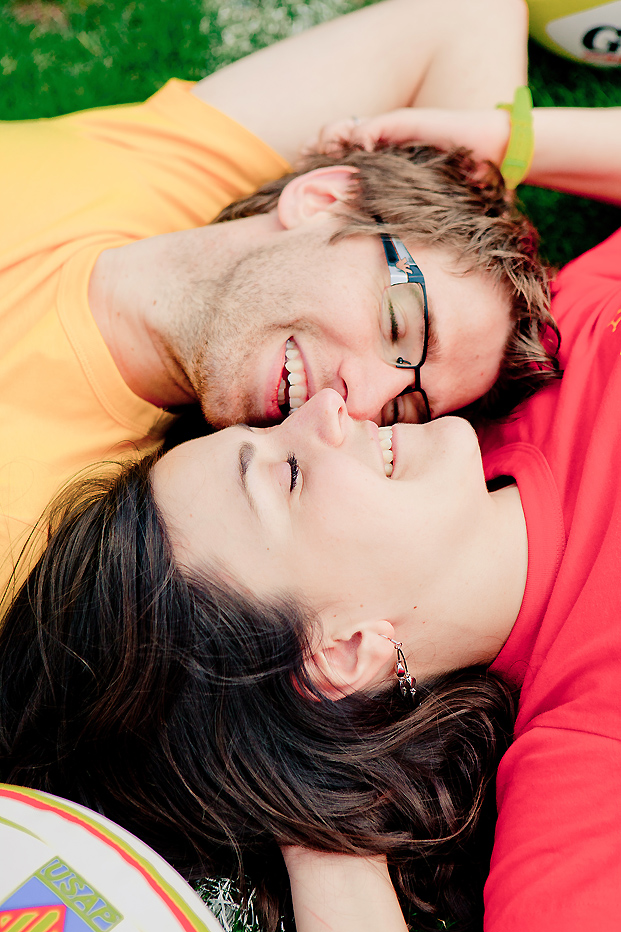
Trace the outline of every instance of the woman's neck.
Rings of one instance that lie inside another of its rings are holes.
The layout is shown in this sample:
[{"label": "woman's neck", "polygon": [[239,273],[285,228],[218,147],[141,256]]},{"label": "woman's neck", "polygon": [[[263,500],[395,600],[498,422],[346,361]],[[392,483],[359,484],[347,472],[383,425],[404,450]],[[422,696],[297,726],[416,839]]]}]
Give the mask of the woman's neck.
[{"label": "woman's neck", "polygon": [[422,680],[462,667],[491,663],[503,647],[519,614],[525,588],[528,560],[526,526],[517,485],[511,484],[489,494],[485,518],[478,533],[466,543],[459,541],[459,560],[449,560],[450,569],[437,580],[437,584],[419,600],[414,614],[395,627],[396,637],[403,641],[411,671]]},{"label": "woman's neck", "polygon": [[488,659],[493,660],[507,639],[518,616],[524,595],[528,565],[528,544],[526,524],[519,491],[517,485],[513,483],[489,493],[496,511],[497,521],[496,549],[494,554],[495,572],[495,582],[490,588],[489,595],[490,605],[495,605],[494,614],[497,620],[493,625],[498,635],[498,647]]}]

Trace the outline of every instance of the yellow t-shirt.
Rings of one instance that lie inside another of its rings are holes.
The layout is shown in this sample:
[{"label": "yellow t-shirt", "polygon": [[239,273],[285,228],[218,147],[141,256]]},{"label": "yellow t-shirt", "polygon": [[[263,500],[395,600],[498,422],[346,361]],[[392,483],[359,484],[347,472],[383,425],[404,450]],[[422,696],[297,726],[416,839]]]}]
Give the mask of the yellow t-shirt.
[{"label": "yellow t-shirt", "polygon": [[258,138],[190,93],[191,83],[173,79],[145,103],[93,110],[56,118],[0,124],[0,595],[23,543],[51,499],[79,471],[100,460],[118,460],[149,452],[159,445],[172,416],[137,397],[123,381],[91,315],[87,299],[88,281],[100,251],[146,237],[209,223],[224,206],[289,169],[286,162]]}]

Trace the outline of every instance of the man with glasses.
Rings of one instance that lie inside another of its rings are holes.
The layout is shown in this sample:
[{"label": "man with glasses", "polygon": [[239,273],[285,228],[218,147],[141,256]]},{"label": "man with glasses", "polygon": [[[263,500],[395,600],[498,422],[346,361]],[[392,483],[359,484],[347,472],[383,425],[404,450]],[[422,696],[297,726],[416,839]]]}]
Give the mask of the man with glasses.
[{"label": "man with glasses", "polygon": [[[337,157],[309,156],[301,170],[278,181],[311,133],[346,113],[381,113],[397,106],[489,107],[512,98],[526,71],[526,16],[522,0],[387,0],[274,45],[193,85],[172,81],[145,104],[1,126],[0,149],[4,163],[3,228],[0,238],[0,385],[3,456],[0,466],[0,558],[5,576],[35,521],[62,485],[87,465],[149,452],[159,445],[178,412],[197,403],[214,428],[237,422],[273,424],[321,388],[331,386],[344,395],[352,414],[385,423],[430,418],[486,397],[486,413],[502,413],[535,386],[511,375],[526,343],[535,347],[547,319],[544,273],[533,252],[530,227],[506,204],[499,184],[484,192],[474,166],[463,156],[447,157],[429,153],[347,151]],[[387,251],[415,246],[420,278],[407,277],[414,297],[425,279],[429,304],[420,321],[412,321],[421,309],[396,296],[402,282],[388,289]],[[469,248],[481,218],[489,233],[485,248]],[[516,254],[515,260],[487,261],[493,249]],[[537,349],[537,361],[545,366],[548,356]],[[456,191],[447,204],[446,183]],[[224,207],[220,222],[207,225]],[[417,326],[422,347],[412,339]]]},{"label": "man with glasses", "polygon": [[[183,335],[171,328],[167,335],[194,368],[194,380],[201,384],[200,401],[207,419],[217,427],[242,421],[257,425],[273,424],[321,388],[330,387],[342,394],[353,417],[373,419],[382,424],[429,419],[477,403],[477,412],[489,419],[506,415],[515,405],[556,376],[549,349],[541,345],[542,334],[555,328],[548,312],[546,274],[537,256],[532,227],[512,206],[496,173],[482,179],[478,167],[462,152],[441,153],[423,148],[365,151],[353,149],[309,157],[297,174],[284,177],[222,212],[219,218],[237,252],[217,283],[217,318],[221,328],[200,346],[195,339],[183,346]],[[204,305],[189,328],[197,334]],[[217,224],[205,233],[215,239],[219,232]],[[188,292],[185,312],[186,324],[190,316]]]}]

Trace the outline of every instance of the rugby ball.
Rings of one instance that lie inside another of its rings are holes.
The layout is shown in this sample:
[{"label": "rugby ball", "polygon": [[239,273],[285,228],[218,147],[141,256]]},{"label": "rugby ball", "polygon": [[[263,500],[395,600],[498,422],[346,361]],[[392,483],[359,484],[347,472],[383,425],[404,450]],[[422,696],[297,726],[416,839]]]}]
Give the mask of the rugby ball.
[{"label": "rugby ball", "polygon": [[612,67],[621,65],[621,0],[605,3],[580,0],[527,0],[530,14],[530,35],[549,49],[565,57],[597,66]]},{"label": "rugby ball", "polygon": [[0,783],[0,932],[182,932],[223,932],[222,927],[197,894],[162,858],[135,837],[110,821],[85,808],[48,794]]}]

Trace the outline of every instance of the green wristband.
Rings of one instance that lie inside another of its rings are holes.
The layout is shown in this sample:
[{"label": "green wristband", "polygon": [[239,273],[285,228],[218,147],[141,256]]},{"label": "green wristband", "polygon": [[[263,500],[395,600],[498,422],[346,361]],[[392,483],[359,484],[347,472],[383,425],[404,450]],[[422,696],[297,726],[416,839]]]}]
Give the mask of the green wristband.
[{"label": "green wristband", "polygon": [[511,129],[507,149],[500,170],[508,190],[515,189],[520,182],[526,177],[532,161],[534,149],[534,140],[532,110],[532,98],[528,86],[521,86],[516,89],[512,104],[501,103],[497,105],[497,109],[505,109],[509,112]]}]

